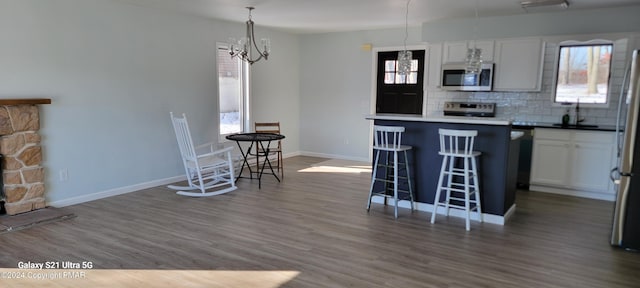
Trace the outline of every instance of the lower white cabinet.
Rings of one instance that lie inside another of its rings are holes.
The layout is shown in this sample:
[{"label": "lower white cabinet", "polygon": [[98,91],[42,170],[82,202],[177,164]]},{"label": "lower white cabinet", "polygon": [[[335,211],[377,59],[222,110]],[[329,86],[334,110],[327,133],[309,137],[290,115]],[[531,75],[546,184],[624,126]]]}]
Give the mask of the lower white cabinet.
[{"label": "lower white cabinet", "polygon": [[610,171],[615,164],[615,132],[536,128],[534,134],[530,190],[565,194],[607,200],[614,200],[615,196],[614,186],[609,178]]}]

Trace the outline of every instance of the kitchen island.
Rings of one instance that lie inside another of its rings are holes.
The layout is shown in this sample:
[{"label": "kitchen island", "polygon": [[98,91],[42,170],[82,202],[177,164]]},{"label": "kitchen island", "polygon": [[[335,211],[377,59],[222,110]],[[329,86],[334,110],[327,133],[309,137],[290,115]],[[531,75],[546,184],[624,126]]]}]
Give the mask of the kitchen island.
[{"label": "kitchen island", "polygon": [[[474,150],[482,152],[478,162],[482,210],[485,222],[503,224],[515,210],[515,198],[519,149],[518,134],[511,132],[511,121],[482,117],[440,116],[428,117],[409,115],[385,114],[367,115],[368,120],[373,120],[375,125],[402,126],[406,128],[402,140],[404,144],[413,146],[409,161],[414,189],[415,199],[418,203],[418,210],[432,211],[442,158],[437,152],[440,150],[438,128],[469,130],[478,130],[478,135],[475,141]],[[451,216],[462,216],[462,212],[451,209]],[[409,203],[402,203],[404,207],[409,207]]]}]

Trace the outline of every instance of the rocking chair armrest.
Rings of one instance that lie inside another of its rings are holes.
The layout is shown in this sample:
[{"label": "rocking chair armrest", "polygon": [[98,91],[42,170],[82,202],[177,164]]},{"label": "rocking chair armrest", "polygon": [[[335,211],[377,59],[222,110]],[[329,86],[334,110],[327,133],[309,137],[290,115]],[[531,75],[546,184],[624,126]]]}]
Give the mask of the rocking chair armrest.
[{"label": "rocking chair armrest", "polygon": [[205,157],[213,155],[221,154],[224,153],[229,152],[235,148],[231,146],[225,148],[217,150],[213,150],[213,151],[208,153],[197,155],[197,158]]},{"label": "rocking chair armrest", "polygon": [[208,147],[211,152],[215,151],[215,149],[214,149],[217,144],[213,142],[208,142],[203,144],[195,146],[196,151],[197,150],[201,150]]}]

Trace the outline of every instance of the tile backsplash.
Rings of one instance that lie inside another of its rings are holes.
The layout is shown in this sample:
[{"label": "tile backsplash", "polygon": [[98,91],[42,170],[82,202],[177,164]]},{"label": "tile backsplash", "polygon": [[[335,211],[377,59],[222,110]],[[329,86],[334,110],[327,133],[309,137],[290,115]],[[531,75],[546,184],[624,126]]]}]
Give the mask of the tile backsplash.
[{"label": "tile backsplash", "polygon": [[[493,102],[497,103],[496,110],[496,117],[521,122],[534,122],[559,123],[566,112],[567,107],[560,107],[552,105],[552,96],[556,55],[558,47],[558,43],[546,43],[542,81],[542,88],[540,92],[465,92],[445,91],[435,88],[430,88],[427,92],[427,115],[442,115],[443,106],[445,101]],[[627,39],[614,41],[614,53],[612,62],[609,95],[609,103],[607,108],[594,108],[580,107],[580,116],[585,118],[584,124],[615,125],[619,99],[627,62]],[[572,122],[575,114],[575,105],[571,105],[569,110]]]}]

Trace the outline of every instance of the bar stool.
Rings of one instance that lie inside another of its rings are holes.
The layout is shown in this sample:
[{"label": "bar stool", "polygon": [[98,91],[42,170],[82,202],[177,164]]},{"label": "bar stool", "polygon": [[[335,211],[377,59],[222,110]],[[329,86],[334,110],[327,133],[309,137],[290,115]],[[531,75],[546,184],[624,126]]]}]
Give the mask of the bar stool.
[{"label": "bar stool", "polygon": [[[405,131],[405,127],[374,125],[374,143],[373,147],[375,154],[375,160],[373,166],[372,178],[367,207],[367,211],[370,211],[371,202],[373,196],[383,196],[385,205],[388,198],[393,198],[394,202],[394,217],[398,218],[398,200],[410,200],[411,204],[411,210],[414,210],[414,200],[407,154],[408,149],[409,151],[413,147],[401,144],[402,133]],[[374,187],[376,182],[381,182],[384,188],[380,191],[374,193]],[[378,178],[378,167],[384,168],[383,178]],[[385,152],[385,159],[384,163],[380,163],[380,156],[381,152]],[[401,151],[404,155],[404,162],[399,162],[398,155]],[[406,189],[400,189],[399,184],[406,185]],[[399,193],[403,193],[405,198],[399,199]],[[404,170],[404,175],[400,175],[400,169]]]},{"label": "bar stool", "polygon": [[[431,219],[431,223],[435,223],[435,218],[437,213],[438,207],[444,206],[446,210],[446,214],[448,217],[450,208],[463,209],[466,214],[466,230],[470,231],[470,217],[471,211],[476,211],[478,216],[478,221],[482,223],[482,215],[479,190],[476,158],[481,155],[481,152],[473,151],[474,140],[478,132],[475,130],[461,130],[439,129],[440,150],[438,154],[443,156],[442,164]],[[440,200],[442,190],[446,196],[444,201]],[[461,164],[459,160],[463,160]],[[474,207],[470,206],[474,203]]]}]

